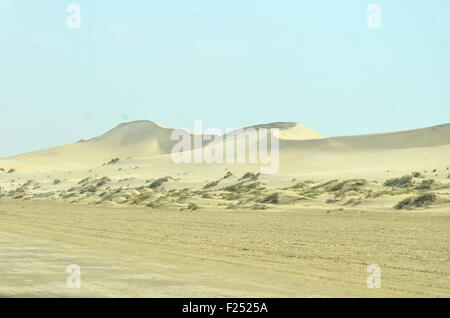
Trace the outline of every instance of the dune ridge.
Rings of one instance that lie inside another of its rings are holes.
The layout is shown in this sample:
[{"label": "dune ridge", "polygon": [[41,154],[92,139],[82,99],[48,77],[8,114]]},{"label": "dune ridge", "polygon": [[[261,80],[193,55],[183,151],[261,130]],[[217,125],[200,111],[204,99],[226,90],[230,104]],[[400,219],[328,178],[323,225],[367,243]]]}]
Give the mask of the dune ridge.
[{"label": "dune ridge", "polygon": [[[310,129],[293,122],[276,122],[249,127],[256,128],[278,128],[280,140],[280,161],[278,175],[289,176],[319,177],[364,176],[382,180],[386,173],[398,174],[414,170],[432,170],[439,167],[449,167],[450,163],[444,159],[450,157],[450,124],[446,124],[420,129],[386,133],[325,138]],[[92,169],[107,170],[102,172],[110,176],[129,176],[143,179],[149,176],[162,176],[169,172],[173,174],[191,172],[190,180],[196,180],[200,182],[206,178],[217,178],[222,174],[224,169],[232,169],[239,173],[256,170],[260,166],[252,164],[173,164],[170,152],[177,141],[170,139],[174,129],[164,127],[151,121],[137,121],[121,124],[101,135],[89,140],[1,159],[0,166],[3,170],[16,169],[18,173],[27,174],[42,171],[65,171],[76,170],[81,175]],[[116,158],[120,160],[119,165],[107,166],[109,162]],[[207,140],[203,145],[212,141]]]}]

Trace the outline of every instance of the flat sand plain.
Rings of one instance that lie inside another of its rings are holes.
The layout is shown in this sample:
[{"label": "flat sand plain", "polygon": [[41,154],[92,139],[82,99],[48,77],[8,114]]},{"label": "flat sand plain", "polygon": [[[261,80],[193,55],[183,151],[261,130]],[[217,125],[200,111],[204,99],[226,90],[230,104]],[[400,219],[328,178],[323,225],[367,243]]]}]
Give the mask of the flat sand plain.
[{"label": "flat sand plain", "polygon": [[[268,211],[224,210],[212,209],[189,212],[170,209],[158,209],[87,206],[60,202],[7,200],[0,200],[0,296],[5,297],[283,297],[449,297],[450,276],[449,257],[450,238],[448,234],[449,212],[431,212],[419,213],[347,208],[341,211],[330,212],[320,207],[288,207]],[[381,268],[381,289],[369,289],[366,285],[368,264],[378,264]],[[78,264],[81,269],[81,289],[69,289],[66,285],[68,264]]]}]

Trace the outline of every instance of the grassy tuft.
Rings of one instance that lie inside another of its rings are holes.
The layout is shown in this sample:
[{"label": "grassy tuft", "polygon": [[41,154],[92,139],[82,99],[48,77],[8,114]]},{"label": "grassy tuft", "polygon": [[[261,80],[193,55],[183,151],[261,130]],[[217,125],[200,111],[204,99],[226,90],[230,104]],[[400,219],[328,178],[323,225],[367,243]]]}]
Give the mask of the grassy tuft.
[{"label": "grassy tuft", "polygon": [[407,188],[412,186],[413,184],[412,176],[408,175],[406,175],[399,178],[395,178],[387,180],[383,185],[386,186],[390,187]]},{"label": "grassy tuft", "polygon": [[250,173],[252,172],[248,172],[244,174],[244,176],[239,179],[239,181],[244,180],[256,181],[259,175],[261,174],[257,173],[259,174]]},{"label": "grassy tuft", "polygon": [[105,165],[111,165],[115,164],[120,161],[120,158],[116,158],[118,157],[112,159]]},{"label": "grassy tuft", "polygon": [[419,185],[415,186],[415,189],[418,190],[427,190],[431,189],[434,184],[435,184],[435,180],[431,179],[427,179],[429,180],[423,180]]},{"label": "grassy tuft", "polygon": [[148,193],[141,194],[134,198],[131,198],[130,201],[133,204],[139,205],[139,204],[148,199],[152,196],[153,193],[150,192]]},{"label": "grassy tuft", "polygon": [[217,186],[219,183],[218,179],[217,181],[214,181],[209,183],[202,188],[207,189]]},{"label": "grassy tuft", "polygon": [[413,172],[412,175],[412,177],[417,178],[423,178],[423,175],[419,172]]},{"label": "grassy tuft", "polygon": [[432,193],[427,193],[414,197],[410,197],[403,200],[398,203],[393,207],[396,209],[409,209],[428,206],[431,205],[436,202],[437,197],[436,194]]},{"label": "grassy tuft", "polygon": [[279,193],[273,193],[269,195],[268,195],[261,199],[260,200],[259,202],[262,203],[279,204]]},{"label": "grassy tuft", "polygon": [[149,188],[154,189],[155,189],[161,186],[161,185],[169,180],[169,177],[162,177],[164,178],[160,178],[150,184]]}]

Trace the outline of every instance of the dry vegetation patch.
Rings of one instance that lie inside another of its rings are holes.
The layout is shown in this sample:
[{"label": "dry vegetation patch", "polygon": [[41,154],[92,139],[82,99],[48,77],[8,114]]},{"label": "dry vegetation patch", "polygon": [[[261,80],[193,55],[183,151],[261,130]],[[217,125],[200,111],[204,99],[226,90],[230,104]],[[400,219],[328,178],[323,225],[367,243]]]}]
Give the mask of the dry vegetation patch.
[{"label": "dry vegetation patch", "polygon": [[400,188],[405,188],[412,187],[413,185],[413,177],[410,175],[407,175],[397,178],[390,179],[386,181],[385,180],[384,186]]},{"label": "dry vegetation patch", "polygon": [[394,206],[395,209],[408,209],[419,208],[429,206],[435,203],[437,199],[437,197],[435,193],[426,193],[421,195],[407,198],[401,201]]}]

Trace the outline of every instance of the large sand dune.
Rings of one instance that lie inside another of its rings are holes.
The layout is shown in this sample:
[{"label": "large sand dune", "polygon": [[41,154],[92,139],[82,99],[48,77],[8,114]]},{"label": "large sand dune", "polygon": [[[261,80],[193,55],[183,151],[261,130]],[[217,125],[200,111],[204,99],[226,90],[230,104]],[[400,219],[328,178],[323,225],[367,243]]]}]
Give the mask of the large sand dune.
[{"label": "large sand dune", "polygon": [[59,147],[34,152],[9,158],[10,160],[21,162],[26,166],[28,164],[36,168],[40,168],[36,165],[42,165],[43,168],[48,167],[57,167],[64,166],[68,168],[77,168],[93,166],[101,164],[113,158],[146,157],[156,156],[169,153],[176,141],[171,140],[171,135],[173,130],[161,126],[150,121],[138,121],[134,122],[121,124],[100,136],[86,141],[82,140],[76,143]]},{"label": "large sand dune", "polygon": [[296,141],[283,140],[283,147],[295,147],[298,149],[316,149],[334,151],[354,151],[369,150],[392,149],[403,149],[412,148],[433,147],[442,146],[450,144],[450,124],[444,124],[442,125],[420,129],[401,131],[397,132],[362,135],[335,137],[316,140]]},{"label": "large sand dune", "polygon": [[[100,165],[116,157],[123,160],[129,158],[146,158],[153,161],[155,156],[163,156],[162,161],[170,165],[170,152],[177,141],[170,138],[174,129],[169,129],[149,121],[138,121],[121,124],[100,136],[86,141],[82,141],[72,144],[43,150],[7,158],[0,160],[0,166],[8,169],[12,167],[23,170],[74,169],[87,168]],[[320,157],[325,151],[327,155],[348,157],[349,156],[390,151],[427,148],[427,155],[433,156],[433,152],[440,154],[444,151],[447,155],[448,151],[446,146],[450,145],[450,124],[421,129],[388,133],[326,138],[302,125],[295,123],[274,123],[252,126],[254,128],[279,128],[279,132],[281,159],[287,163],[298,160],[300,164],[303,157]],[[414,163],[421,158],[412,155],[407,161]],[[319,161],[330,162],[327,158],[323,160],[315,160],[316,165]],[[369,160],[366,165],[371,167],[374,163]],[[283,169],[283,161],[279,164]],[[291,170],[293,174],[299,171]],[[316,168],[322,170],[321,165]]]}]

